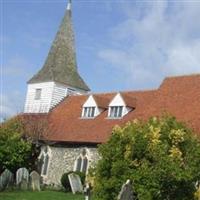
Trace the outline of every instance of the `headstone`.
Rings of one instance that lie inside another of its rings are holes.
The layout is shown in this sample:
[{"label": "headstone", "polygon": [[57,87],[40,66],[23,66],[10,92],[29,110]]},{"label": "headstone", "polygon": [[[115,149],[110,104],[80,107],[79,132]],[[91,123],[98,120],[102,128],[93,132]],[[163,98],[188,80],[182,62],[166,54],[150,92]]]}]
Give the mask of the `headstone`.
[{"label": "headstone", "polygon": [[77,174],[72,173],[68,175],[68,177],[70,184],[73,194],[77,193],[78,192],[83,192],[83,188],[80,178]]},{"label": "headstone", "polygon": [[36,171],[32,171],[30,174],[30,186],[33,191],[40,191],[40,176]]},{"label": "headstone", "polygon": [[16,184],[20,189],[24,189],[24,190],[28,188],[29,174],[28,170],[25,168],[19,168],[16,173]]},{"label": "headstone", "polygon": [[27,190],[28,188],[28,184],[27,180],[23,178],[21,182],[19,184],[19,188],[22,190]]},{"label": "headstone", "polygon": [[91,198],[91,185],[88,183],[87,182],[84,188],[84,192],[85,200],[90,200]]},{"label": "headstone", "polygon": [[14,178],[13,173],[11,172],[7,169],[6,168],[2,174],[1,173],[0,180],[0,190],[3,190],[10,186],[12,186]]},{"label": "headstone", "polygon": [[123,185],[117,199],[120,200],[134,200],[134,194],[132,186],[130,180],[126,180],[128,181],[124,184]]}]

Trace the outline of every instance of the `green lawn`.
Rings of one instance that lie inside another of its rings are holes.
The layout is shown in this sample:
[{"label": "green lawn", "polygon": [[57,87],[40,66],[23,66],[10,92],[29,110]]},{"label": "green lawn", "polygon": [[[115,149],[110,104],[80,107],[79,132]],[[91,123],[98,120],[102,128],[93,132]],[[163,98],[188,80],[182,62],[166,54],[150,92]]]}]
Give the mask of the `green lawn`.
[{"label": "green lawn", "polygon": [[55,191],[43,191],[39,192],[23,191],[13,191],[11,192],[0,192],[0,200],[84,200],[84,196],[82,195],[74,195],[70,193],[59,192]]}]

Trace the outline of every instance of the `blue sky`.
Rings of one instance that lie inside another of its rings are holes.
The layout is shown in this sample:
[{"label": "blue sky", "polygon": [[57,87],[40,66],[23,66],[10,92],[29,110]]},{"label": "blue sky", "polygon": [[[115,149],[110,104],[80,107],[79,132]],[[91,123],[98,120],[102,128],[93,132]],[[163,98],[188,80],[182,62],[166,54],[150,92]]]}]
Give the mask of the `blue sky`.
[{"label": "blue sky", "polygon": [[[99,92],[158,88],[163,78],[167,76],[200,73],[200,1],[145,1],[123,0],[74,0],[72,5],[78,67],[80,73],[93,92]],[[45,60],[59,25],[66,9],[67,1],[23,0],[1,0],[1,36],[0,40],[1,48],[0,54],[1,58],[1,94],[0,119],[22,112],[26,93],[26,83],[42,66]]]}]

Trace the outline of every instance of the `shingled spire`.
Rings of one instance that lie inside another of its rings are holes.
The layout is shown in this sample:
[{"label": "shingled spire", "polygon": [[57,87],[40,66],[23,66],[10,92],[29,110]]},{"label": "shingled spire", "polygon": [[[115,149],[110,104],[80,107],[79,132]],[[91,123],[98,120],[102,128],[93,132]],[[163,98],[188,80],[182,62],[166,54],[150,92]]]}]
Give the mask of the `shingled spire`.
[{"label": "shingled spire", "polygon": [[42,69],[27,82],[30,83],[36,83],[47,82],[52,81],[68,85],[72,87],[81,89],[86,91],[90,90],[86,84],[80,76],[77,70],[77,66],[75,50],[74,34],[73,29],[71,15],[71,0],[69,0],[67,7],[66,12],[60,26],[55,38],[53,42],[46,60]]}]

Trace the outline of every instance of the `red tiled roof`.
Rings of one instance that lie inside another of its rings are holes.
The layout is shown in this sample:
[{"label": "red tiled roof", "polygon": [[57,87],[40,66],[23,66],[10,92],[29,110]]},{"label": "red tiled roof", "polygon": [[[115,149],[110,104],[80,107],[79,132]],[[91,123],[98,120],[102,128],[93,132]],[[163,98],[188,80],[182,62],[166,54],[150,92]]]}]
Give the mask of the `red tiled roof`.
[{"label": "red tiled roof", "polygon": [[109,103],[109,99],[105,97],[98,95],[93,95],[93,97],[96,102],[98,106],[98,107],[103,108],[107,108]]},{"label": "red tiled roof", "polygon": [[136,98],[124,93],[121,93],[121,95],[126,105],[127,106],[132,108],[136,108],[137,99]]},{"label": "red tiled roof", "polygon": [[[129,105],[134,105],[134,109],[122,118],[120,119],[107,119],[108,109],[106,109],[99,115],[93,119],[85,119],[81,118],[82,106],[89,96],[90,95],[73,96],[69,96],[49,113],[49,133],[47,139],[52,141],[86,143],[101,143],[107,141],[112,131],[113,125],[122,125],[128,121],[136,119],[146,120],[151,116],[158,116],[166,112],[177,117],[177,119],[185,122],[198,133],[200,133],[200,74],[196,75],[166,78],[158,89],[146,91],[139,91],[121,92],[122,96]],[[107,107],[109,103],[117,93],[106,93],[104,94],[95,94],[94,96],[99,106]]]}]

